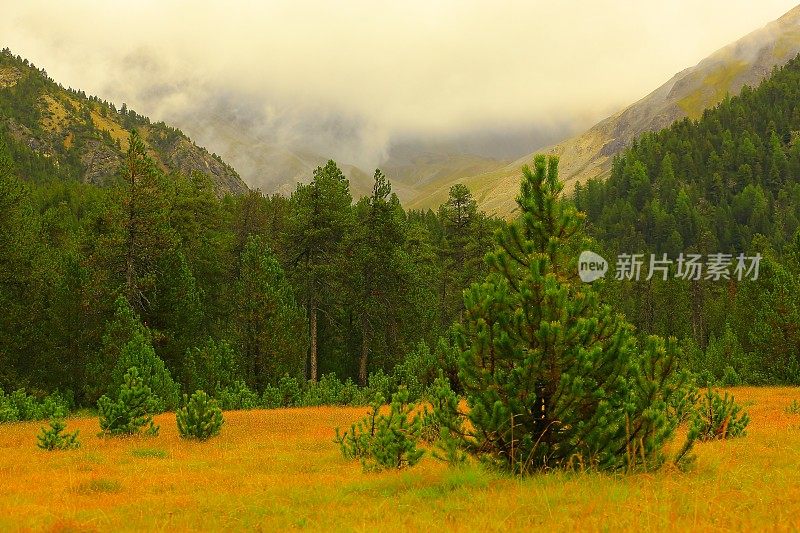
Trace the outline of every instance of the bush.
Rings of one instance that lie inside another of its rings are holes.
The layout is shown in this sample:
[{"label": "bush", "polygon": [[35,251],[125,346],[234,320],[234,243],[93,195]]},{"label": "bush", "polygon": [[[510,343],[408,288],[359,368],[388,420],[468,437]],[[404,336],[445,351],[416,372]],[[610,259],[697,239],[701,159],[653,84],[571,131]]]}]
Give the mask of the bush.
[{"label": "bush", "polygon": [[282,407],[283,398],[280,390],[277,386],[267,385],[264,389],[261,399],[261,407],[268,409],[274,409]]},{"label": "bush", "polygon": [[218,406],[216,401],[212,399],[202,390],[197,390],[188,401],[184,394],[184,407],[177,411],[176,418],[179,433],[182,438],[204,441],[219,434],[224,421],[222,412]]},{"label": "bush", "polygon": [[366,398],[373,398],[379,394],[385,398],[390,398],[395,387],[393,380],[380,369],[371,373],[370,373],[368,377],[366,390],[364,392]]},{"label": "bush", "polygon": [[464,416],[459,409],[459,398],[452,389],[448,380],[441,374],[433,383],[430,395],[432,406],[431,410],[426,409],[422,423],[423,439],[434,444],[433,457],[453,465],[464,463],[467,457],[463,449],[462,440],[464,435],[463,420]]},{"label": "bush", "polygon": [[159,404],[151,390],[143,381],[136,367],[131,367],[124,377],[124,381],[119,390],[117,400],[113,400],[104,394],[98,401],[99,421],[101,429],[101,435],[120,436],[138,434],[147,426],[146,434],[157,435],[159,427],[154,425],[152,416]]},{"label": "bush", "polygon": [[259,407],[260,401],[257,393],[248,388],[244,381],[237,380],[230,387],[216,390],[216,397],[220,405],[223,410],[244,410],[255,409]]},{"label": "bush", "polygon": [[63,433],[66,427],[65,421],[59,419],[55,419],[50,422],[50,428],[42,427],[39,435],[37,435],[37,446],[41,449],[50,451],[75,449],[81,446],[78,440],[79,430],[72,433]]},{"label": "bush", "polygon": [[189,390],[206,390],[213,391],[230,387],[241,377],[237,357],[232,347],[226,341],[216,342],[210,337],[204,346],[189,349],[186,354],[185,361],[187,382],[190,386]]},{"label": "bush", "polygon": [[418,400],[422,398],[427,389],[433,382],[436,377],[439,368],[435,357],[428,345],[424,341],[420,341],[414,349],[406,355],[402,362],[395,367],[393,371],[394,381],[406,387],[409,392],[409,397],[414,400]]},{"label": "bush", "polygon": [[286,374],[279,379],[278,387],[281,399],[281,405],[286,407],[301,406],[303,393],[301,384],[299,380],[293,376]]},{"label": "bush", "polygon": [[38,400],[32,395],[27,394],[24,389],[18,389],[7,396],[0,388],[0,422],[29,421],[53,418],[65,418],[69,413],[71,403],[68,398],[57,391]]},{"label": "bush", "polygon": [[376,394],[367,417],[352,425],[350,429],[342,434],[337,426],[335,442],[339,444],[342,455],[347,459],[360,459],[364,471],[378,471],[386,469],[401,469],[415,465],[423,457],[424,451],[417,447],[422,428],[422,418],[419,412],[415,412],[415,406],[408,403],[408,391],[402,387],[393,397],[388,415],[380,415],[379,411],[384,403],[384,397],[380,394]]},{"label": "bush", "polygon": [[742,381],[739,375],[736,371],[731,365],[727,365],[724,370],[722,377],[721,382],[723,386],[738,386],[742,384]]},{"label": "bush", "polygon": [[741,410],[740,406],[735,403],[733,396],[729,396],[727,392],[721,397],[717,391],[709,389],[696,409],[690,423],[689,434],[700,441],[705,441],[732,438],[746,435],[746,427],[749,423],[749,415]]},{"label": "bush", "polygon": [[338,404],[343,405],[365,405],[368,403],[365,399],[364,391],[349,377],[342,385],[339,392]]},{"label": "bush", "polygon": [[785,408],[785,412],[786,414],[795,415],[800,415],[800,401],[799,403],[797,399],[795,399]]},{"label": "bush", "polygon": [[153,412],[158,413],[177,408],[180,395],[180,388],[174,381],[164,363],[155,353],[152,346],[143,333],[137,331],[133,334],[133,338],[125,345],[117,362],[112,372],[111,380],[112,384],[109,393],[113,395],[118,391],[124,380],[125,375],[131,367],[136,367],[143,383],[153,392]]},{"label": "bush", "polygon": [[329,373],[321,376],[317,382],[307,382],[302,394],[301,405],[306,406],[333,405],[339,404],[341,400],[341,394],[343,386],[340,380],[337,378],[335,373]]}]

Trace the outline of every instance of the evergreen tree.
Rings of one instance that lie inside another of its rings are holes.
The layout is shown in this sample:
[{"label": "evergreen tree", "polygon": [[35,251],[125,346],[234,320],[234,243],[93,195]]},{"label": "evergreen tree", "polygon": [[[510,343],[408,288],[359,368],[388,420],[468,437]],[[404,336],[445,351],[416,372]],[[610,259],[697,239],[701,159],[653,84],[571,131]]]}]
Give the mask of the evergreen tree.
[{"label": "evergreen tree", "polygon": [[[397,318],[395,311],[399,303],[399,293],[404,284],[404,275],[406,271],[406,256],[400,252],[405,238],[402,213],[397,197],[391,192],[391,184],[380,170],[375,171],[372,195],[357,203],[356,210],[358,223],[356,227],[355,259],[358,269],[356,293],[360,310],[361,332],[361,346],[358,369],[359,385],[366,385],[368,373],[369,355],[375,330],[381,325],[388,329]],[[387,352],[393,343],[385,342]]]},{"label": "evergreen tree", "polygon": [[179,433],[182,438],[204,441],[219,434],[224,421],[222,412],[217,405],[216,401],[212,399],[202,390],[197,390],[189,400],[184,394],[184,406],[175,414]]},{"label": "evergreen tree", "polygon": [[663,460],[663,447],[678,423],[666,406],[681,384],[675,375],[676,342],[651,338],[643,348],[638,347],[631,327],[600,302],[590,286],[577,281],[576,258],[585,242],[581,234],[581,215],[559,197],[563,186],[557,178],[557,159],[537,155],[534,171],[525,166],[518,203],[522,218],[500,237],[497,250],[486,257],[492,271],[482,284],[475,284],[464,295],[466,309],[464,325],[460,330],[461,355],[459,376],[469,404],[469,428],[465,442],[471,451],[515,473],[567,466],[576,461],[585,466],[607,470],[657,466]]},{"label": "evergreen tree", "polygon": [[318,379],[319,323],[319,311],[326,308],[330,298],[337,290],[345,269],[342,264],[343,240],[352,227],[352,200],[347,179],[333,161],[329,161],[326,165],[315,170],[312,182],[307,185],[299,184],[291,199],[292,214],[287,231],[287,241],[293,251],[292,263],[295,282],[301,299],[306,303],[309,326],[310,346],[309,361],[309,377],[313,382]]},{"label": "evergreen tree", "polygon": [[159,427],[154,425],[152,415],[157,409],[158,400],[154,396],[148,386],[144,384],[136,367],[131,367],[125,374],[123,383],[115,401],[105,395],[100,398],[97,405],[101,430],[101,435],[120,436],[138,434],[147,426],[146,434],[151,435],[157,435]]},{"label": "evergreen tree", "polygon": [[50,422],[50,428],[42,427],[39,435],[37,435],[37,446],[41,449],[50,451],[75,449],[80,447],[80,443],[78,439],[79,430],[72,433],[63,433],[66,428],[66,423],[60,419],[55,419]]},{"label": "evergreen tree", "polygon": [[261,237],[250,236],[241,257],[240,278],[236,286],[236,301],[234,313],[239,348],[241,352],[249,385],[260,391],[269,383],[275,382],[281,376],[288,373],[296,376],[302,368],[303,361],[307,348],[307,325],[302,309],[297,306],[292,289],[277,259]]}]

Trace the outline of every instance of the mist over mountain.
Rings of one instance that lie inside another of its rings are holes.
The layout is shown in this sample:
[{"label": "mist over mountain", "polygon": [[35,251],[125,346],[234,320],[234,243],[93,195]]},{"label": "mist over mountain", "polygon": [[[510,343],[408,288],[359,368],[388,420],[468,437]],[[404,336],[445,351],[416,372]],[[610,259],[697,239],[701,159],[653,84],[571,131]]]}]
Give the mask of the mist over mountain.
[{"label": "mist over mountain", "polygon": [[513,4],[413,3],[400,6],[359,1],[337,6],[315,1],[256,4],[242,2],[191,10],[182,2],[160,2],[154,18],[152,6],[74,3],[69,6],[42,1],[6,6],[0,26],[8,45],[64,83],[174,125],[233,165],[249,185],[270,192],[290,192],[297,181],[309,180],[311,170],[331,157],[346,168],[358,194],[377,165],[391,169],[390,178],[405,202],[428,194],[427,185],[496,170],[528,153],[578,133],[637,98],[663,78],[788,9],[790,2],[771,0],[763,3],[714,1],[701,4],[636,5],[609,1],[591,3],[573,1],[554,6],[541,2]]}]

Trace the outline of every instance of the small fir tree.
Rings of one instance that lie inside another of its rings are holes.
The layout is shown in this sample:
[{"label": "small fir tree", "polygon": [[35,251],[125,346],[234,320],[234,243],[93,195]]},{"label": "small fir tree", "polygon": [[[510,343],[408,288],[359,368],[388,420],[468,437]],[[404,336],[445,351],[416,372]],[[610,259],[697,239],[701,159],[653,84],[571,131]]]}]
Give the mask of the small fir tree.
[{"label": "small fir tree", "polygon": [[733,438],[746,435],[746,428],[749,423],[749,416],[747,412],[742,411],[741,407],[736,404],[733,396],[729,396],[727,392],[722,396],[715,390],[709,389],[695,410],[690,423],[690,432],[696,435],[697,440],[704,441]]},{"label": "small fir tree", "polygon": [[99,421],[101,429],[101,435],[120,436],[138,434],[147,426],[146,434],[154,436],[158,434],[159,427],[153,424],[153,414],[159,403],[151,390],[142,380],[136,367],[131,367],[125,375],[116,400],[112,399],[105,395],[98,400]]},{"label": "small fir tree", "polygon": [[66,428],[66,423],[60,419],[54,419],[50,421],[50,428],[42,427],[39,435],[37,435],[37,446],[41,449],[50,451],[75,449],[80,447],[80,443],[78,439],[79,430],[72,433],[63,433]]},{"label": "small fir tree", "polygon": [[378,392],[371,405],[369,415],[351,426],[351,429],[342,433],[337,427],[335,442],[339,444],[343,456],[347,459],[359,459],[365,471],[378,471],[386,469],[402,469],[416,465],[425,453],[417,447],[422,430],[422,417],[413,404],[408,404],[408,392],[404,387],[393,395],[388,414],[383,416],[379,412],[385,401],[383,396]]},{"label": "small fir tree", "polygon": [[189,400],[184,394],[184,407],[176,412],[177,425],[179,433],[182,438],[204,441],[219,434],[224,421],[222,412],[215,400],[211,398],[202,390],[197,390]]}]

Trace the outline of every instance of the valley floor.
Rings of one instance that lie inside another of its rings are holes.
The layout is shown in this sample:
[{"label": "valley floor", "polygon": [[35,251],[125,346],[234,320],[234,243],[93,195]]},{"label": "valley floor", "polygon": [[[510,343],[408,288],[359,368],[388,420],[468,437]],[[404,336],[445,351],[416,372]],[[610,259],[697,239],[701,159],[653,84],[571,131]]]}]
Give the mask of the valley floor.
[{"label": "valley floor", "polygon": [[99,439],[97,418],[70,418],[67,429],[80,428],[82,448],[71,452],[46,452],[36,449],[35,436],[42,423],[0,424],[0,530],[92,531],[145,530],[278,530],[307,528],[313,530],[591,530],[800,530],[800,415],[786,414],[785,407],[800,396],[800,388],[740,388],[731,390],[753,418],[746,438],[698,445],[696,463],[688,474],[670,468],[658,473],[627,476],[555,473],[519,481],[487,472],[475,466],[453,471],[429,457],[409,471],[364,475],[359,464],[343,460],[333,440],[333,426],[346,426],[367,411],[363,408],[313,408],[266,411],[228,412],[222,435],[204,444],[183,441],[178,437],[173,414],[157,417],[162,432],[158,438]]}]

